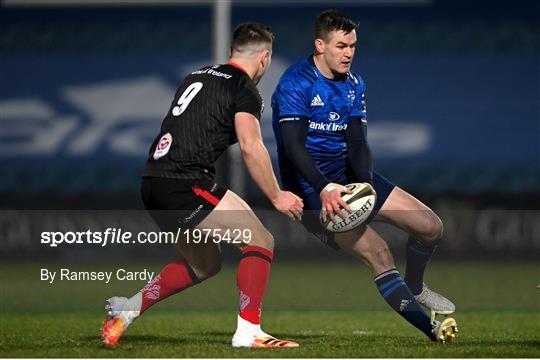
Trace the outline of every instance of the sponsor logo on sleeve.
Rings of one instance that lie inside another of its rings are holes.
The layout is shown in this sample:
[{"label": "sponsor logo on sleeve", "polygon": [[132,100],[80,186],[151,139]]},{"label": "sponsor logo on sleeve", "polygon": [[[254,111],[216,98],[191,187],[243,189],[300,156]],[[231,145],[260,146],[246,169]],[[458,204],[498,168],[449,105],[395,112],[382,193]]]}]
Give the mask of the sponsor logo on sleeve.
[{"label": "sponsor logo on sleeve", "polygon": [[347,97],[350,99],[351,103],[351,105],[354,101],[356,97],[355,90],[349,90],[348,93]]},{"label": "sponsor logo on sleeve", "polygon": [[153,156],[154,160],[157,160],[162,157],[166,155],[169,151],[172,144],[172,137],[170,133],[167,133],[162,136],[157,145]]},{"label": "sponsor logo on sleeve", "polygon": [[288,117],[283,117],[279,119],[278,123],[294,121],[300,121],[301,119],[300,117],[294,116],[290,116]]}]

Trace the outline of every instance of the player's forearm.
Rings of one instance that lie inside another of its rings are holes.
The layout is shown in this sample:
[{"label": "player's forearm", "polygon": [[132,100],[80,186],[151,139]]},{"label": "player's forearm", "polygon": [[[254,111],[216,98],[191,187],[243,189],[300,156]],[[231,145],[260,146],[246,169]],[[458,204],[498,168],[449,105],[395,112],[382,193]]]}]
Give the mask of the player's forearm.
[{"label": "player's forearm", "polygon": [[348,148],[348,158],[349,164],[354,174],[359,180],[359,181],[373,183],[373,164],[372,153],[367,140],[367,126],[361,122],[359,118],[356,118],[351,121],[349,126],[346,131],[346,136]]},{"label": "player's forearm", "polygon": [[305,148],[305,144],[307,136],[307,124],[300,122],[282,123],[281,128],[283,139],[285,153],[287,157],[294,165],[302,177],[306,179],[315,190],[319,193],[330,182],[321,172],[317,167],[311,155]]},{"label": "player's forearm", "polygon": [[266,148],[261,142],[257,141],[252,144],[242,147],[242,153],[245,163],[252,178],[258,186],[271,201],[275,199],[281,190],[279,186],[273,170],[270,157]]},{"label": "player's forearm", "polygon": [[372,154],[371,150],[367,142],[353,147],[353,149],[349,151],[349,162],[353,172],[358,179],[362,182],[373,183],[373,167]]},{"label": "player's forearm", "polygon": [[289,159],[295,166],[302,177],[306,179],[315,190],[319,192],[330,182],[320,171],[317,167],[312,157],[305,148],[304,146],[292,145],[285,145],[285,150]]}]

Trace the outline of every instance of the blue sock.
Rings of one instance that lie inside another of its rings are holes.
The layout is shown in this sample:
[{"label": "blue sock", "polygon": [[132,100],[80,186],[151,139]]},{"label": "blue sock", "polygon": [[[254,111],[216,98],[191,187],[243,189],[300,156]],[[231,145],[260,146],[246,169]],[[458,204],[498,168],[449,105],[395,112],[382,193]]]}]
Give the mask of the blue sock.
[{"label": "blue sock", "polygon": [[400,315],[417,328],[426,334],[430,339],[434,340],[434,335],[432,331],[431,319],[421,306],[416,300],[396,269],[395,268],[386,271],[376,276],[374,280],[381,294],[388,304]]},{"label": "blue sock", "polygon": [[410,237],[406,246],[406,261],[405,282],[413,294],[417,295],[421,293],[423,285],[423,279],[425,270],[437,246],[438,241],[431,246],[427,246],[423,244],[411,237]]}]

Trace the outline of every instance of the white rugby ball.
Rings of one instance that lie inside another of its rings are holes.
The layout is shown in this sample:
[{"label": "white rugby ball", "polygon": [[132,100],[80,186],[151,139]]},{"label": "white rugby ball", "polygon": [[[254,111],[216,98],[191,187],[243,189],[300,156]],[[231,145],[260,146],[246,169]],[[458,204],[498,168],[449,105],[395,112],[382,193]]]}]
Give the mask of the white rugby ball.
[{"label": "white rugby ball", "polygon": [[336,223],[332,222],[329,218],[325,221],[321,218],[322,227],[331,232],[347,232],[361,225],[367,220],[374,208],[376,200],[376,193],[372,186],[368,183],[352,183],[345,186],[353,191],[351,194],[341,193],[341,197],[349,206],[353,213],[348,213],[345,209],[341,209],[342,213],[346,216],[345,220],[335,214]]}]

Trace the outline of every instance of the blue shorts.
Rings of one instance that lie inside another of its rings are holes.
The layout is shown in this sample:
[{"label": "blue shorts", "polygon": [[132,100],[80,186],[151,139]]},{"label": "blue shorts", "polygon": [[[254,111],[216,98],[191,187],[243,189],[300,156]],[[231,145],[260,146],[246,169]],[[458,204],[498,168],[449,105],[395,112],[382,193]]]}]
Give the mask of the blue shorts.
[{"label": "blue shorts", "polygon": [[[322,205],[320,199],[319,194],[315,192],[303,197],[304,205],[304,214],[302,218],[302,222],[305,228],[316,236],[325,244],[337,250],[340,248],[334,240],[334,233],[327,231],[322,227],[319,219],[319,215]],[[373,174],[373,184],[377,195],[376,204],[368,222],[375,217],[392,191],[396,185],[375,171]]]}]

